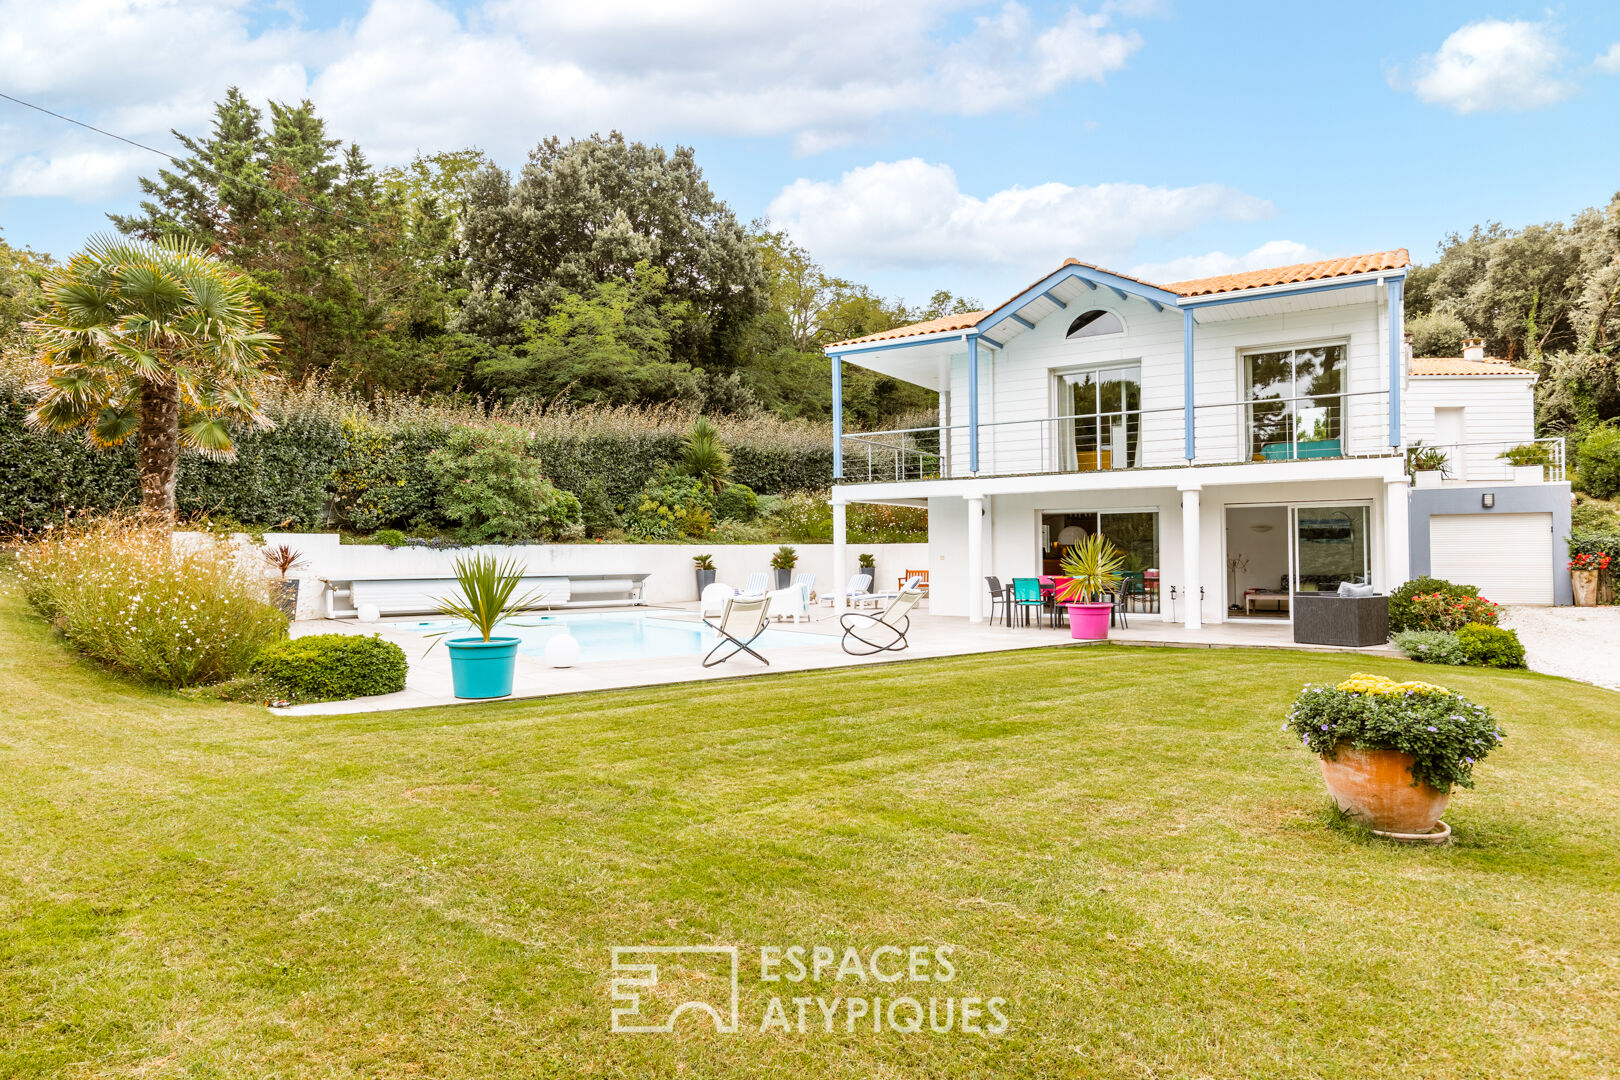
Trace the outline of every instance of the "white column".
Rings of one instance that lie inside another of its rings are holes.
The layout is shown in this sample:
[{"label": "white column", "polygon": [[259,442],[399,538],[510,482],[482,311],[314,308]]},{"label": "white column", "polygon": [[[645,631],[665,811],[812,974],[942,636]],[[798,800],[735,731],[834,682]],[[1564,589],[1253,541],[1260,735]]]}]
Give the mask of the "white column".
[{"label": "white column", "polygon": [[845,587],[847,580],[847,554],[846,529],[847,517],[846,504],[838,499],[835,491],[831,506],[832,512],[832,581],[830,587],[835,589],[836,605],[838,609],[848,608],[848,599]]},{"label": "white column", "polygon": [[978,624],[984,622],[984,600],[986,587],[984,581],[984,555],[983,544],[984,496],[975,494],[967,496],[967,563],[968,611],[970,623]]},{"label": "white column", "polygon": [[1185,602],[1184,627],[1190,631],[1201,628],[1201,611],[1200,540],[1201,536],[1200,487],[1193,486],[1181,488],[1182,527],[1183,591]]},{"label": "white column", "polygon": [[1386,494],[1384,512],[1385,536],[1385,581],[1383,590],[1387,593],[1410,579],[1409,488],[1407,479],[1386,481]]}]

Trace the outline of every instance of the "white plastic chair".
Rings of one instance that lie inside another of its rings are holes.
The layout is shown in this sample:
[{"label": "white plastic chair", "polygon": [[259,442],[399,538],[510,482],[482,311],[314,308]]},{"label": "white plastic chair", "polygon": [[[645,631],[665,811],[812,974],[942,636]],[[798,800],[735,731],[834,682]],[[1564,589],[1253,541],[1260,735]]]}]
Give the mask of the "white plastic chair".
[{"label": "white plastic chair", "polygon": [[707,624],[712,616],[717,618],[723,615],[727,603],[737,592],[730,585],[716,582],[705,587],[700,596],[699,616]]},{"label": "white plastic chair", "polygon": [[770,601],[770,618],[774,620],[791,619],[796,623],[800,621],[811,622],[810,609],[810,586],[801,580],[796,582],[788,588],[769,592],[767,596]]}]

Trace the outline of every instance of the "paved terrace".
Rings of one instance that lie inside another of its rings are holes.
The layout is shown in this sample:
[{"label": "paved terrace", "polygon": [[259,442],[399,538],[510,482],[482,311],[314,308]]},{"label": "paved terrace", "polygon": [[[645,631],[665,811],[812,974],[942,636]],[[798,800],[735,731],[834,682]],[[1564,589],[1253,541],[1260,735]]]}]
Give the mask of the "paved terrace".
[{"label": "paved terrace", "polygon": [[[699,655],[592,662],[587,652],[573,668],[553,669],[542,656],[517,656],[513,699],[749,676],[778,672],[860,666],[869,664],[1046,647],[1086,647],[1097,643],[1072,641],[1066,628],[972,624],[962,617],[935,616],[924,611],[913,615],[909,650],[869,657],[850,657],[841,650],[837,612],[819,607],[811,624],[773,623],[773,629],[812,636],[816,643],[764,652],[772,664],[768,669],[744,654],[714,668],[702,668]],[[383,622],[364,624],[351,620],[311,620],[294,623],[293,636],[316,633],[378,633],[403,647],[410,663],[406,690],[395,694],[297,706],[273,711],[290,715],[354,713],[472,703],[452,696],[449,652],[418,633]],[[1361,652],[1373,655],[1399,656],[1390,648],[1360,649],[1297,645],[1291,639],[1291,627],[1280,623],[1226,623],[1209,625],[1197,631],[1136,616],[1130,629],[1114,628],[1109,639],[1115,644],[1215,648],[1265,648]],[[635,610],[697,622],[696,604]]]}]

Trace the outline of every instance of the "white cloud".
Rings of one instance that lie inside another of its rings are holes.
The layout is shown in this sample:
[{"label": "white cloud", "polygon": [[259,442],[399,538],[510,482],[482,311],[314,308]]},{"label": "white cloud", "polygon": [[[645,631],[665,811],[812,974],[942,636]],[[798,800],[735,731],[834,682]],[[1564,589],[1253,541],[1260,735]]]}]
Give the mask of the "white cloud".
[{"label": "white cloud", "polygon": [[1610,46],[1606,53],[1599,56],[1594,63],[1598,70],[1607,74],[1620,74],[1620,42],[1616,42]]},{"label": "white cloud", "polygon": [[1254,221],[1273,214],[1271,203],[1227,187],[1211,184],[1174,188],[1124,183],[1073,186],[1054,182],[999,191],[982,198],[962,192],[951,167],[915,159],[881,162],[847,171],[836,182],[801,179],[784,188],[768,207],[770,219],[828,263],[873,269],[944,264],[1041,266],[1071,256],[1106,265],[1121,265],[1143,238],[1174,235],[1215,220]]},{"label": "white cloud", "polygon": [[1167,283],[1320,260],[1328,256],[1300,242],[1289,240],[1274,240],[1266,243],[1244,254],[1232,255],[1219,251],[1184,257],[1161,263],[1140,264],[1130,271],[1131,275],[1150,282]]},{"label": "white cloud", "polygon": [[1487,19],[1463,26],[1447,38],[1436,53],[1419,58],[1409,87],[1425,102],[1442,105],[1464,114],[1502,109],[1527,110],[1549,106],[1566,97],[1573,88],[1562,76],[1563,52],[1548,24]]},{"label": "white cloud", "polygon": [[87,202],[103,199],[126,181],[129,175],[156,159],[135,149],[106,151],[98,147],[75,150],[63,148],[48,156],[32,154],[13,159],[0,177],[0,197],[56,196]]},{"label": "white cloud", "polygon": [[[12,91],[125,134],[168,147],[167,128],[205,131],[213,102],[233,83],[254,100],[312,97],[335,134],[357,141],[380,163],[401,161],[419,149],[478,145],[508,159],[550,134],[575,135],[615,128],[649,139],[705,134],[787,138],[806,155],[858,140],[888,121],[921,114],[978,115],[1019,107],[1077,82],[1101,81],[1141,47],[1140,36],[1118,25],[1120,5],[1038,18],[1020,3],[973,0],[826,0],[766,5],[753,0],[699,0],[677,5],[625,0],[540,4],[519,0],[488,0],[463,16],[440,0],[372,0],[357,21],[313,31],[294,7],[268,8],[252,0],[0,0],[0,66]],[[66,157],[80,149],[54,122],[35,118],[22,136],[0,142],[0,191],[73,180]],[[80,162],[85,171],[72,190],[86,193],[107,177],[103,163]]]}]

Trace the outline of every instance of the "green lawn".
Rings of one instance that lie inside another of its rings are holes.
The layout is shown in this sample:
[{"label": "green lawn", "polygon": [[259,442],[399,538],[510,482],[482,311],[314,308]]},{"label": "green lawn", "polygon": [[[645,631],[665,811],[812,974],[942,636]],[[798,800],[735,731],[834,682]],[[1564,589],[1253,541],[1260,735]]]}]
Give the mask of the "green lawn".
[{"label": "green lawn", "polygon": [[[521,703],[342,718],[287,718],[148,692],[75,661],[9,596],[0,602],[0,1076],[865,1077],[1611,1077],[1620,1036],[1620,695],[1531,674],[1419,669],[1405,662],[1291,653],[1104,648],[1053,650]],[[1511,738],[1446,814],[1458,841],[1449,849],[1405,849],[1369,839],[1332,821],[1315,765],[1278,728],[1300,684],[1360,670],[1441,680],[1495,707]],[[757,1031],[769,992],[833,997],[911,992],[847,981],[769,990],[757,977],[759,945],[955,945],[956,979],[920,993],[1007,997],[1011,1028],[1001,1037],[919,1034],[825,1031],[814,1007],[805,1034]],[[743,946],[742,1033],[723,1036],[690,1021],[675,1035],[609,1034],[611,945],[717,943]]]}]

